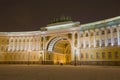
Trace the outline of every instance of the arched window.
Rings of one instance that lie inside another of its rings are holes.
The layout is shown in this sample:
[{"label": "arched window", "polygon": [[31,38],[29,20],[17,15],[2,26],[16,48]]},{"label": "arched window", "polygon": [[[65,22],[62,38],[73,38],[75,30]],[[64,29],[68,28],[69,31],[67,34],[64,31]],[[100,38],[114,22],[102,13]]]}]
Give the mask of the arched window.
[{"label": "arched window", "polygon": [[90,35],[93,36],[93,32],[91,32]]},{"label": "arched window", "polygon": [[110,30],[108,28],[107,33],[108,34],[110,34]]},{"label": "arched window", "polygon": [[105,31],[102,31],[101,34],[104,35],[105,33]]},{"label": "arched window", "polygon": [[78,36],[76,32],[75,34],[75,38],[76,40]]},{"label": "arched window", "polygon": [[117,32],[117,29],[115,27],[113,30],[113,33]]},{"label": "arched window", "polygon": [[88,37],[88,33],[86,33],[86,37]]}]

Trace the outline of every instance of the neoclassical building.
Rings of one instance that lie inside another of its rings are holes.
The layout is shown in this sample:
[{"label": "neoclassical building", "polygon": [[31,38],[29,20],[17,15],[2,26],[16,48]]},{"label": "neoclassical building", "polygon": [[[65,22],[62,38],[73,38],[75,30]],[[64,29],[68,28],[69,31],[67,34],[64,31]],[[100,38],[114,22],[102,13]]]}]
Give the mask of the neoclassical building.
[{"label": "neoclassical building", "polygon": [[68,64],[87,65],[120,65],[120,16],[116,17],[104,20],[94,22],[86,24],[80,24],[80,22],[74,22],[72,21],[67,17],[62,20],[57,20],[52,23],[49,24],[45,27],[41,27],[40,30],[36,31],[16,32],[0,32],[0,64],[62,64]]}]

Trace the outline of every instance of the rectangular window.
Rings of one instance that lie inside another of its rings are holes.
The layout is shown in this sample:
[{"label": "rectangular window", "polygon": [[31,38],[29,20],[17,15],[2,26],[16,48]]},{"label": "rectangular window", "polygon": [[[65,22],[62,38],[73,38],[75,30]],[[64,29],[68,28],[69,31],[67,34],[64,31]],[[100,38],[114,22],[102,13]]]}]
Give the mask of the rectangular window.
[{"label": "rectangular window", "polygon": [[117,52],[115,52],[114,56],[115,54],[115,58],[119,58],[119,53]]},{"label": "rectangular window", "polygon": [[96,58],[99,59],[100,57],[100,55],[97,51],[96,53]]},{"label": "rectangular window", "polygon": [[81,58],[83,58],[84,57],[82,52],[81,54]]},{"label": "rectangular window", "polygon": [[94,53],[91,53],[91,59],[94,59]]},{"label": "rectangular window", "polygon": [[112,45],[111,44],[111,39],[108,39],[108,46]]},{"label": "rectangular window", "polygon": [[86,54],[86,58],[88,58],[89,57],[87,52]]},{"label": "rectangular window", "polygon": [[112,58],[112,56],[111,52],[108,52],[108,58]]},{"label": "rectangular window", "polygon": [[105,56],[105,52],[102,52],[102,57],[104,60]]},{"label": "rectangular window", "polygon": [[97,37],[99,34],[99,32],[96,32]]}]

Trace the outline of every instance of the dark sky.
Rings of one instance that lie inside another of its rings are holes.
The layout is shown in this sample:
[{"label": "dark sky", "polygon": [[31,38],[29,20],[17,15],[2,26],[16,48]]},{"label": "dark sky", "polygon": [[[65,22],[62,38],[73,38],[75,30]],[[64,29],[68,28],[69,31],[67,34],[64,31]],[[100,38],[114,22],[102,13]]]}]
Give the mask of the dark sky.
[{"label": "dark sky", "polygon": [[30,31],[39,30],[40,27],[46,26],[49,21],[50,20],[54,18],[59,17],[62,15],[69,16],[71,16],[73,21],[80,21],[81,23],[81,24],[90,22],[94,22],[95,21],[104,19],[113,17],[118,16],[120,15],[120,0],[42,0],[44,1],[40,0],[0,0],[0,32],[15,31]]}]

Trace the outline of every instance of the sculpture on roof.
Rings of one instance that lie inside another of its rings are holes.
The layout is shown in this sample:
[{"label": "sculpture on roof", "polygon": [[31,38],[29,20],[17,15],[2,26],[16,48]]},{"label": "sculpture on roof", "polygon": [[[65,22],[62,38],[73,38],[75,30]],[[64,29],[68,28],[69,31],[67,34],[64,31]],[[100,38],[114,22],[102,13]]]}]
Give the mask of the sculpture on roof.
[{"label": "sculpture on roof", "polygon": [[71,21],[71,17],[68,16],[64,17],[66,16],[62,16],[59,18],[55,18],[48,23],[51,24],[60,22]]}]

